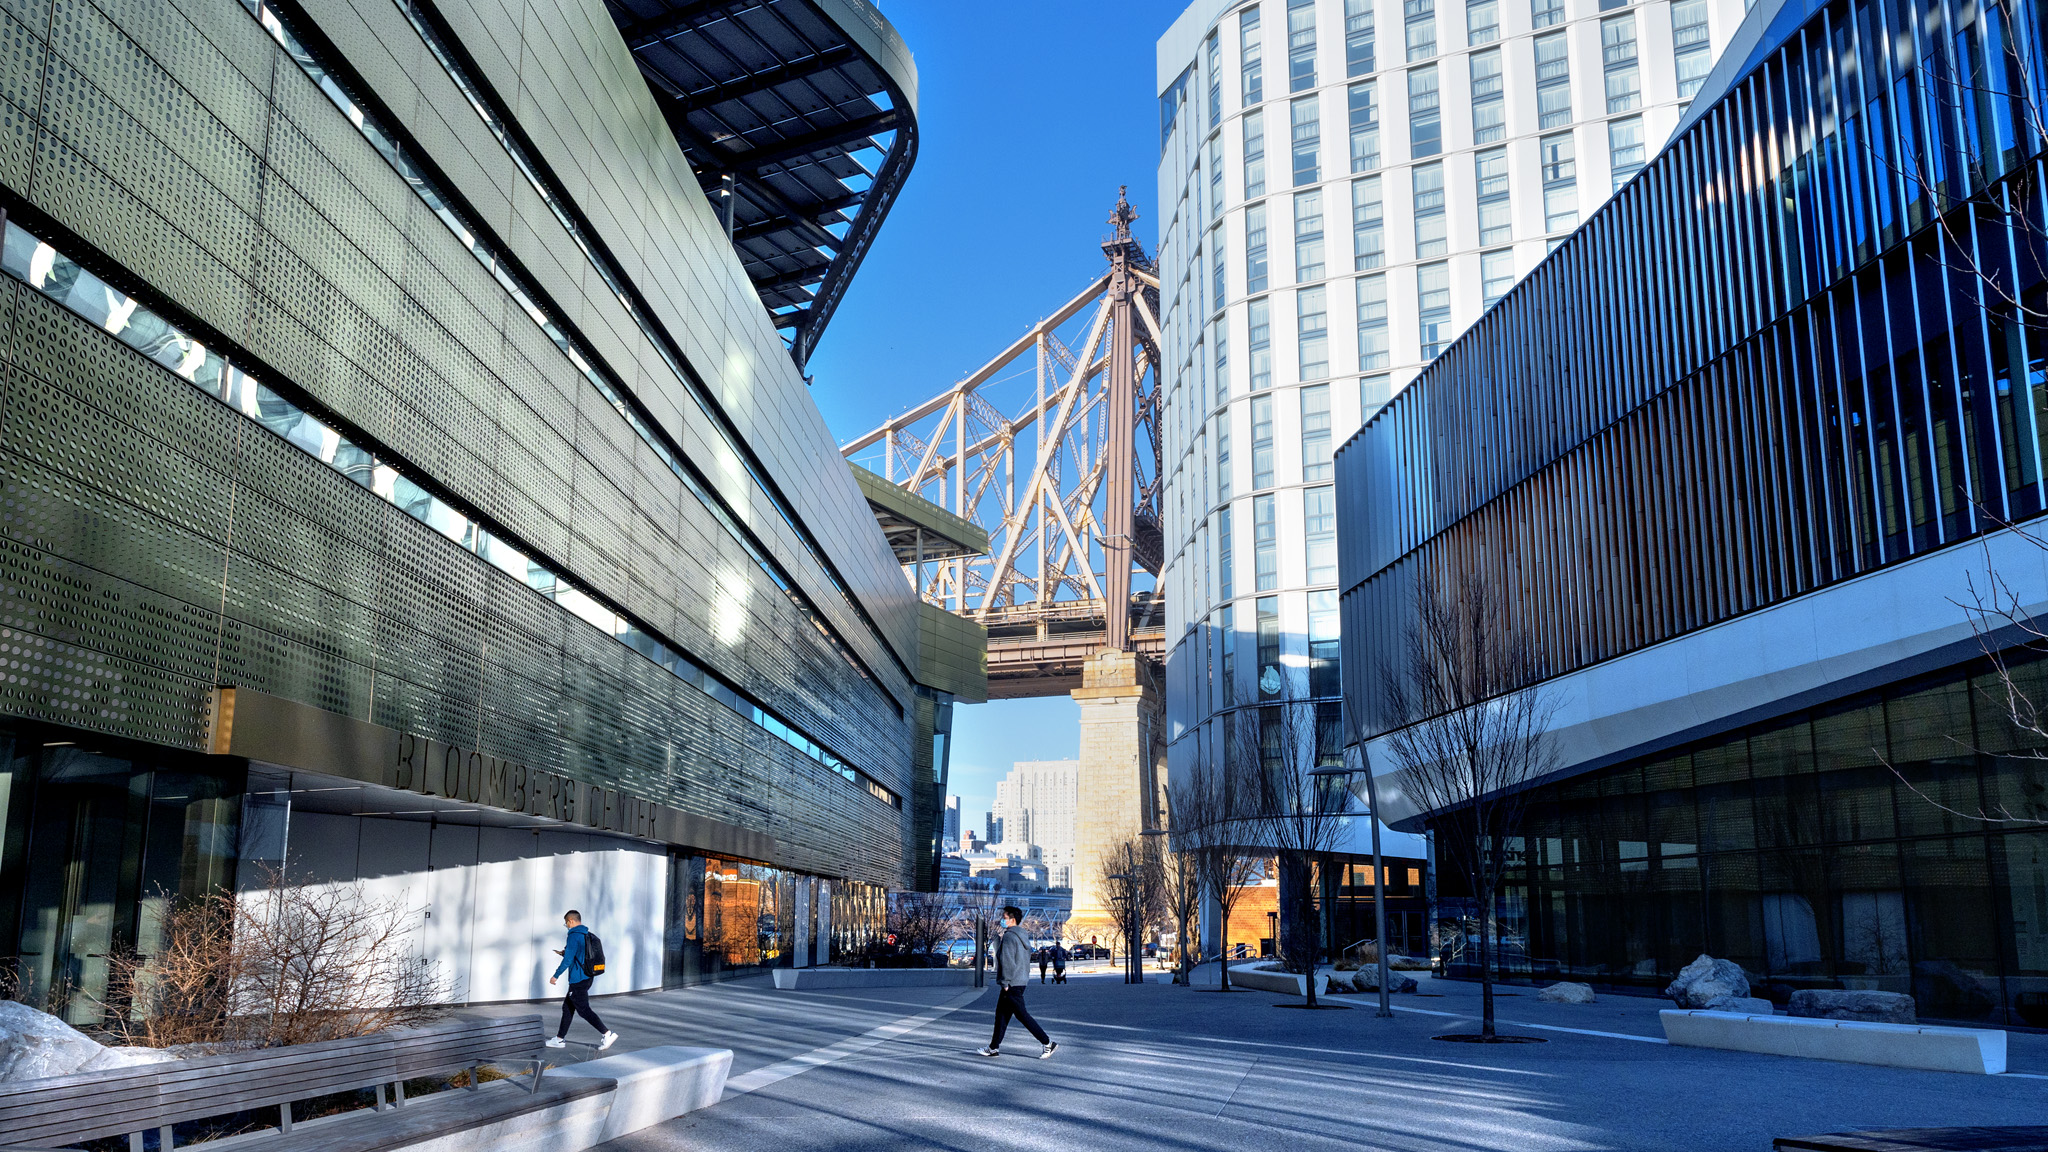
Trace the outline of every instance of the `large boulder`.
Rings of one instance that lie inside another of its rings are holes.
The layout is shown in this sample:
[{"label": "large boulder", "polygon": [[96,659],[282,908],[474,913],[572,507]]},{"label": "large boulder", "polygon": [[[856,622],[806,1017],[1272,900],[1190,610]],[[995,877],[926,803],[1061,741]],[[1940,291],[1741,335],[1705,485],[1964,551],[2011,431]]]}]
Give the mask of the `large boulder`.
[{"label": "large boulder", "polygon": [[[1353,974],[1353,986],[1359,993],[1376,993],[1379,989],[1379,975],[1377,965],[1361,970]],[[1414,979],[1396,971],[1389,971],[1388,992],[1398,994],[1411,993],[1416,991],[1418,986]]]},{"label": "large boulder", "polygon": [[1596,1001],[1594,990],[1589,984],[1572,982],[1559,982],[1544,988],[1538,995],[1537,1000],[1548,1003],[1575,1004],[1590,1004]]},{"label": "large boulder", "polygon": [[1773,1003],[1768,999],[1730,995],[1717,997],[1705,1006],[1706,1010],[1754,1015],[1773,1015],[1775,1010]]},{"label": "large boulder", "polygon": [[1741,967],[1732,961],[1714,958],[1703,953],[1679,972],[1665,990],[1665,995],[1673,999],[1681,1008],[1704,1009],[1714,999],[1725,996],[1748,997],[1749,981]]},{"label": "large boulder", "polygon": [[1398,954],[1389,954],[1388,963],[1390,969],[1398,971],[1432,971],[1432,965],[1429,959]]},{"label": "large boulder", "polygon": [[1793,992],[1789,1004],[1789,1014],[1795,1017],[1905,1024],[1916,1023],[1915,1001],[1910,995],[1872,990],[1804,989]]},{"label": "large boulder", "polygon": [[170,1053],[151,1049],[103,1046],[59,1019],[16,1001],[0,1001],[0,1082],[14,1082],[111,1069],[178,1058]]}]

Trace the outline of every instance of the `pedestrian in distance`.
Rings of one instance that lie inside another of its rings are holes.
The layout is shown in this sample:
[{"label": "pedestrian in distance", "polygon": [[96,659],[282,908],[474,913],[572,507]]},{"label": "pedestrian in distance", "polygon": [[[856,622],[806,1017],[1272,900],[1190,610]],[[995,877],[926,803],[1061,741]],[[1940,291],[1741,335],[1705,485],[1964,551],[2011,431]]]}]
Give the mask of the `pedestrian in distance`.
[{"label": "pedestrian in distance", "polygon": [[1042,985],[1046,983],[1050,961],[1050,949],[1039,949],[1036,955]]},{"label": "pedestrian in distance", "polygon": [[579,911],[571,910],[564,915],[567,937],[563,948],[555,951],[563,958],[549,981],[552,987],[565,973],[569,979],[557,1035],[545,1041],[546,1048],[566,1047],[566,1037],[574,1017],[579,1014],[602,1035],[597,1050],[606,1050],[618,1040],[618,1034],[607,1029],[590,1005],[588,995],[593,979],[604,971],[605,963],[601,941],[583,925]]},{"label": "pedestrian in distance", "polygon": [[1066,984],[1066,970],[1069,953],[1060,942],[1056,941],[1051,950],[1051,955],[1054,977],[1053,984]]},{"label": "pedestrian in distance", "polygon": [[996,950],[996,977],[999,989],[991,1042],[978,1051],[984,1057],[1000,1056],[1000,1046],[1011,1018],[1018,1019],[1042,1046],[1041,1059],[1052,1057],[1058,1047],[1025,1009],[1024,994],[1028,980],[1032,950],[1026,931],[1021,927],[1022,911],[1013,905],[1003,909],[1006,926]]}]

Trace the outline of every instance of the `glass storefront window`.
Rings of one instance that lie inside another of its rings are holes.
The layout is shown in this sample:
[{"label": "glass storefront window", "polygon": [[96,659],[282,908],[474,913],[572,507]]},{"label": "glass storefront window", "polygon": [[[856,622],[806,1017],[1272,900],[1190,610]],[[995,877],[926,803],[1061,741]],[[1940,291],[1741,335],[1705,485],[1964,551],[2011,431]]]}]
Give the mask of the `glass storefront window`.
[{"label": "glass storefront window", "polygon": [[[1980,666],[1951,671],[1544,787],[1533,797],[1498,909],[1507,972],[1540,980],[1568,978],[1655,990],[1701,951],[1735,961],[1752,974],[1756,992],[1783,1001],[1798,988],[1871,989],[1911,993],[1926,1019],[2048,1026],[2048,834],[2029,822],[2048,801],[2048,769],[2006,716],[2003,684]],[[1434,909],[1441,941],[1477,915],[1468,894],[1445,890]],[[2048,676],[2048,662],[2014,658],[2014,681],[2038,687]],[[1468,959],[1453,957],[1451,971],[1470,975]]]},{"label": "glass storefront window", "polygon": [[84,745],[58,729],[29,728],[0,738],[0,765],[4,765],[4,852],[0,852],[0,931],[14,934],[15,997],[79,1026],[93,1026],[122,995],[109,984],[113,957],[130,951],[146,959],[162,946],[163,925],[174,902],[206,896],[234,882],[243,782],[239,775],[194,771],[145,753],[133,758],[106,747]]}]

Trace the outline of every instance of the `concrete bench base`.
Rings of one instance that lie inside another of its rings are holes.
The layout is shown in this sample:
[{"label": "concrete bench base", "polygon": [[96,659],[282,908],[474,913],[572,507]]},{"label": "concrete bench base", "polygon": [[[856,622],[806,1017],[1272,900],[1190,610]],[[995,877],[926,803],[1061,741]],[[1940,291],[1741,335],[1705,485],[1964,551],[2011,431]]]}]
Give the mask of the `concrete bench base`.
[{"label": "concrete bench base", "polygon": [[[1269,969],[1241,968],[1233,965],[1229,973],[1229,979],[1233,986],[1305,998],[1306,994],[1302,975]],[[1317,996],[1325,995],[1328,982],[1328,972],[1318,971],[1315,976]]]},{"label": "concrete bench base", "polygon": [[[857,969],[834,968],[773,969],[774,986],[783,990],[806,990],[899,987],[971,987],[975,981],[973,969],[891,968]],[[987,980],[991,986],[994,982],[992,972]]]},{"label": "concrete bench base", "polygon": [[599,1141],[607,1141],[717,1103],[722,1096],[733,1056],[731,1050],[670,1046],[660,1046],[563,1067],[549,1074],[547,1079],[591,1079],[616,1082]]},{"label": "concrete bench base", "polygon": [[1660,1016],[1667,1039],[1674,1044],[1886,1066],[1980,1074],[2002,1074],[2006,1069],[2006,1035],[2003,1031],[1741,1014],[1698,1010],[1662,1010]]}]

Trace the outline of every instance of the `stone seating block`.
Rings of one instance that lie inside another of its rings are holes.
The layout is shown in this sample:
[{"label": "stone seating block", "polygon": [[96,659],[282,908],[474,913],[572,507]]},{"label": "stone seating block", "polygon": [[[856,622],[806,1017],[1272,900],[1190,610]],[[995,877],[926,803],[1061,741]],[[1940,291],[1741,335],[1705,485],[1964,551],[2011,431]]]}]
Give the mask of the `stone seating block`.
[{"label": "stone seating block", "polygon": [[1662,1010],[1659,1015],[1668,1040],[1673,1044],[1886,1066],[1981,1074],[2002,1074],[2006,1068],[2006,1033],[1998,1030],[1862,1022],[1693,1010]]}]

